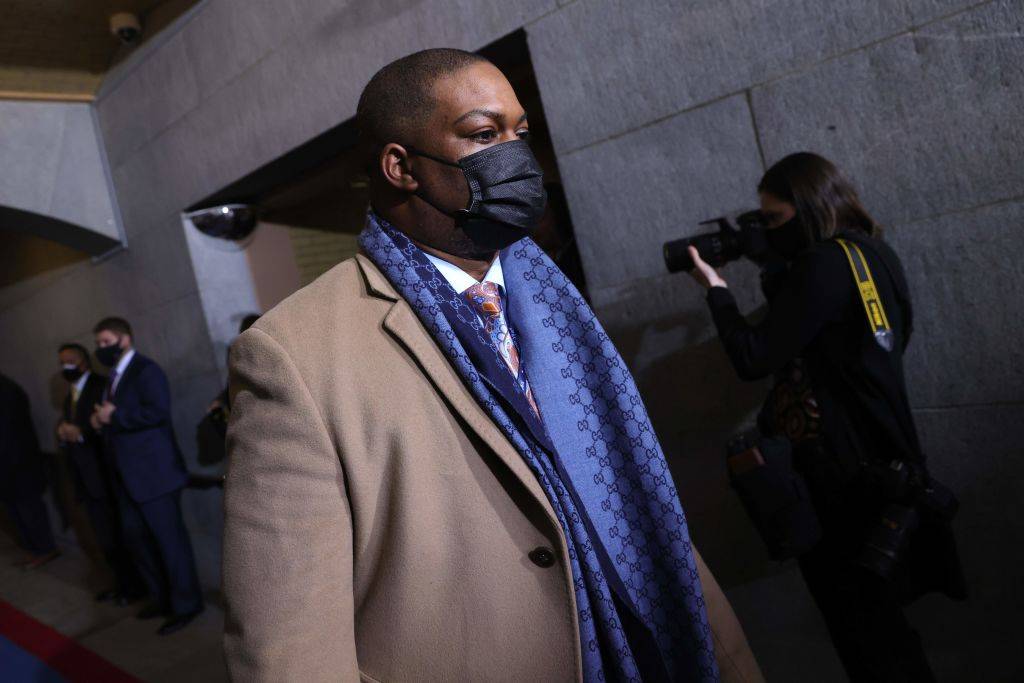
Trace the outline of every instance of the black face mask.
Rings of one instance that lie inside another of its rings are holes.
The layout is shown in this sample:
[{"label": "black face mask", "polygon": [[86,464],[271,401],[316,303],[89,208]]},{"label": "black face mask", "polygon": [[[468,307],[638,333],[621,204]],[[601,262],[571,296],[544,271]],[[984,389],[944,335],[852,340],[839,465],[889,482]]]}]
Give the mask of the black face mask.
[{"label": "black face mask", "polygon": [[65,380],[72,383],[78,381],[84,373],[78,366],[65,364],[62,367],[61,373]]},{"label": "black face mask", "polygon": [[106,367],[111,367],[116,363],[122,352],[122,350],[118,343],[103,347],[97,347],[95,354],[97,359]]},{"label": "black face mask", "polygon": [[409,152],[462,170],[470,191],[468,207],[453,212],[443,209],[422,194],[418,196],[439,211],[454,218],[473,243],[486,250],[500,250],[528,235],[536,226],[543,215],[547,198],[543,185],[543,173],[527,142],[523,140],[515,140],[489,147],[453,162],[407,147]]},{"label": "black face mask", "polygon": [[800,221],[795,216],[777,228],[764,230],[764,234],[770,248],[777,254],[787,259],[792,259],[809,246],[807,238]]}]

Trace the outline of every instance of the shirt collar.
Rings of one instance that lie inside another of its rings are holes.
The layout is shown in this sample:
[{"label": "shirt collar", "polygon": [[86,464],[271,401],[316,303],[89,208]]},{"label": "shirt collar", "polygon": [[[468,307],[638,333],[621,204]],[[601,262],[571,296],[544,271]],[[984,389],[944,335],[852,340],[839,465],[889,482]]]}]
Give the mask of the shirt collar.
[{"label": "shirt collar", "polygon": [[86,383],[91,373],[91,372],[87,370],[75,381],[73,385],[76,391],[80,394],[84,389]]},{"label": "shirt collar", "polygon": [[115,367],[115,371],[119,377],[122,376],[126,368],[136,353],[134,349],[129,349],[122,354]]},{"label": "shirt collar", "polygon": [[[445,278],[457,293],[461,294],[470,287],[478,283],[473,277],[457,266],[436,256],[422,252]],[[501,290],[505,288],[500,256],[495,257],[491,265],[484,276],[483,281],[491,282],[499,286]]]}]

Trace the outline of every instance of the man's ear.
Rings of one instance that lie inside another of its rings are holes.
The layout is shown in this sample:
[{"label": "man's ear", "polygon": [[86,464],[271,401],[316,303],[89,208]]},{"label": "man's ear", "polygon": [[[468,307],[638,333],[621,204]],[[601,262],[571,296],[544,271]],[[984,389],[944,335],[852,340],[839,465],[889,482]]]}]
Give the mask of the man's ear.
[{"label": "man's ear", "polygon": [[405,148],[395,143],[389,143],[382,148],[379,159],[381,172],[386,182],[395,188],[407,192],[415,192],[418,188],[418,183],[410,172],[409,154]]}]

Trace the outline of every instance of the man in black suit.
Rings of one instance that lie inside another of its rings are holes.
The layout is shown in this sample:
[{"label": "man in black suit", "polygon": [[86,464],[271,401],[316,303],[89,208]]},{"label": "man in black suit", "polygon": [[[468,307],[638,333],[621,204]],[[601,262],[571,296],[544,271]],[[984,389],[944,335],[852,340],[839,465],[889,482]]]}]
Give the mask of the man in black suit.
[{"label": "man in black suit", "polygon": [[57,437],[70,462],[77,500],[84,506],[98,544],[114,574],[115,586],[97,593],[96,601],[126,605],[140,597],[145,590],[122,538],[113,497],[111,472],[102,452],[102,438],[89,422],[94,405],[102,402],[107,378],[92,371],[88,351],[80,344],[68,343],[60,346],[59,355],[62,376],[70,383],[69,391],[64,401],[62,418],[57,427]]},{"label": "man in black suit", "polygon": [[167,619],[157,632],[164,636],[182,629],[202,611],[203,604],[190,541],[181,513],[180,496],[187,479],[183,458],[175,438],[171,422],[170,392],[166,376],[157,363],[133,350],[131,328],[125,320],[111,317],[100,321],[94,328],[97,360],[112,368],[103,401],[95,404],[90,424],[102,431],[113,474],[113,489],[126,541],[154,602],[139,613],[141,619],[165,615]]},{"label": "man in black suit", "polygon": [[33,569],[57,557],[59,552],[56,546],[47,509],[42,499],[46,481],[37,435],[32,421],[28,397],[20,386],[8,377],[0,374],[0,498],[17,530],[21,546],[30,553],[30,558],[18,564],[26,569]]}]

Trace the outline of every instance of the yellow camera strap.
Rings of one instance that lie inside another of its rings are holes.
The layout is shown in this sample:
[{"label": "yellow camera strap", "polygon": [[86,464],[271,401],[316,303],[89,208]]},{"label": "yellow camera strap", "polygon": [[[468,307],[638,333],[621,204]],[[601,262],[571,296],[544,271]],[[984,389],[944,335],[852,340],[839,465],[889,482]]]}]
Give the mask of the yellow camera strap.
[{"label": "yellow camera strap", "polygon": [[853,242],[843,239],[837,239],[838,244],[842,247],[846,255],[853,273],[866,314],[869,326],[876,341],[885,351],[892,351],[894,344],[894,335],[888,320],[868,264],[859,246]]}]

